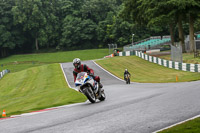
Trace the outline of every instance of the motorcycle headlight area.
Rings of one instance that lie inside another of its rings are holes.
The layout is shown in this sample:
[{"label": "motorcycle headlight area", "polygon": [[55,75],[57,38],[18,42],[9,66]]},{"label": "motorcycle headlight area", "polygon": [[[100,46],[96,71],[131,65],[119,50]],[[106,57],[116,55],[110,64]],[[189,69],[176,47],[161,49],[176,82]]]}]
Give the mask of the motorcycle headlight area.
[{"label": "motorcycle headlight area", "polygon": [[80,78],[82,79],[77,79],[75,83],[75,86],[79,86],[83,84],[83,80],[85,79]]},{"label": "motorcycle headlight area", "polygon": [[79,79],[79,82],[83,82],[85,80],[83,79]]},{"label": "motorcycle headlight area", "polygon": [[75,83],[75,85],[76,87],[81,85],[83,84],[77,83]]}]

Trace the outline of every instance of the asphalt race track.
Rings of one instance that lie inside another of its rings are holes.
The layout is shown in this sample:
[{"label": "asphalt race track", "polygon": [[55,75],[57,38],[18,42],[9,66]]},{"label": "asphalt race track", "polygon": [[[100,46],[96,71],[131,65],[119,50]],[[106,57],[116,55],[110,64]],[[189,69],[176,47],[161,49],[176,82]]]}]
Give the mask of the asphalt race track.
[{"label": "asphalt race track", "polygon": [[[187,119],[200,114],[200,81],[180,83],[163,83],[159,84],[147,83],[144,84],[140,83],[132,83],[128,86],[124,82],[113,77],[97,66],[91,61],[86,61],[85,63],[95,71],[95,75],[99,75],[104,86],[104,89],[107,97],[105,101],[92,104],[88,102],[72,105],[60,107],[57,109],[30,115],[23,115],[19,117],[4,120],[0,120],[0,132],[3,133],[53,133],[150,133],[173,124]],[[73,71],[73,67],[72,63],[63,63],[62,65],[70,85],[74,87],[72,71]]]}]

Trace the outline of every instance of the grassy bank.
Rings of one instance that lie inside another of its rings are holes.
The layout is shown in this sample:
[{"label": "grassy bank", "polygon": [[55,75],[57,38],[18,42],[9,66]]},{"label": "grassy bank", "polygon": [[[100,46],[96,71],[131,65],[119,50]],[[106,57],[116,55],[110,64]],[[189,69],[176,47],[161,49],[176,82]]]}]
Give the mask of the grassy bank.
[{"label": "grassy bank", "polygon": [[[131,74],[132,74],[131,81],[138,82],[150,82],[155,83],[172,82],[176,82],[176,75],[178,76],[179,82],[188,81],[198,80],[200,79],[200,75],[199,73],[185,72],[167,68],[153,63],[151,63],[140,58],[135,56],[132,56],[128,57],[118,57],[101,60],[96,61],[96,62],[115,75],[123,79],[123,75],[124,69],[128,69]],[[200,131],[200,118],[196,118],[196,119],[176,126],[166,130],[165,130],[160,133],[199,133]]]},{"label": "grassy bank", "polygon": [[[0,71],[3,69],[10,69],[12,72],[4,76],[0,81],[0,111],[6,110],[7,116],[14,115],[46,108],[75,103],[82,102],[86,101],[86,97],[79,93],[69,88],[66,83],[58,62],[71,62],[74,58],[78,57],[84,60],[96,59],[101,58],[108,54],[108,49],[101,49],[99,50],[90,50],[74,51],[66,52],[50,53],[40,54],[20,55],[16,55],[8,57],[9,58],[0,59],[0,65],[3,64],[3,67],[0,66]],[[157,65],[141,59],[142,58],[132,56],[130,57],[118,57],[102,60],[96,61],[103,67],[119,77],[123,79],[123,73],[125,68],[128,68],[132,74],[131,81],[138,82],[151,82],[155,83],[162,82],[176,82],[176,76],[178,76],[180,82],[187,81],[200,80],[200,74],[196,73],[186,72],[176,70]],[[191,128],[195,127],[195,123],[187,128]]]},{"label": "grassy bank", "polygon": [[[6,58],[0,59],[0,71],[4,70],[2,69],[8,69],[12,71],[10,72],[16,72],[32,67],[34,67],[48,64],[53,63],[72,62],[73,59],[78,57],[79,58],[82,60],[89,60],[102,58],[106,55],[108,55],[109,50],[107,49],[94,49],[90,50],[84,50],[74,51],[60,52],[52,53],[34,54],[16,55],[10,56]],[[2,66],[3,64],[3,68]]]},{"label": "grassy bank", "polygon": [[58,106],[59,105],[63,105],[75,103],[83,102],[87,99],[82,94],[77,92],[73,90],[68,87],[65,80],[61,69],[58,63],[65,62],[72,62],[73,59],[78,57],[82,60],[87,60],[103,58],[104,56],[108,54],[108,49],[95,49],[91,50],[72,51],[52,53],[37,54],[15,55],[6,58],[0,59],[0,71],[6,69],[10,69],[11,73],[5,75],[0,81],[0,111],[6,110],[7,116],[14,115],[41,109]]},{"label": "grassy bank", "polygon": [[97,61],[98,65],[99,64],[107,70],[114,74],[115,75],[123,79],[123,73],[126,68],[127,68],[132,75],[131,77],[131,81],[135,82],[150,83],[159,83],[176,82],[176,76],[178,76],[178,81],[181,82],[192,81],[199,80],[200,78],[200,74],[198,73],[186,72],[168,68],[161,66],[157,64],[151,63],[140,58],[135,56],[131,56],[127,57],[118,57],[101,60]]},{"label": "grassy bank", "polygon": [[67,85],[65,80],[61,69],[59,64],[48,64],[50,65],[45,65],[37,67],[29,68],[25,70],[18,72],[12,73],[5,75],[5,77],[0,80],[0,102],[1,100],[0,107],[0,111],[6,110],[7,115],[14,115],[41,109],[58,106],[59,105],[63,105],[82,102],[86,101],[86,98],[80,93],[74,90],[70,89]]},{"label": "grassy bank", "polygon": [[189,121],[185,123],[181,124],[169,129],[167,129],[163,131],[159,132],[160,133],[200,133],[200,118],[196,118],[196,119]]},{"label": "grassy bank", "polygon": [[[200,64],[200,57],[196,58],[194,58],[194,53],[183,53],[182,57],[183,55],[183,62],[186,63],[199,64]],[[166,55],[164,56],[159,56],[159,58],[166,59],[167,60],[171,60],[171,55]]]}]

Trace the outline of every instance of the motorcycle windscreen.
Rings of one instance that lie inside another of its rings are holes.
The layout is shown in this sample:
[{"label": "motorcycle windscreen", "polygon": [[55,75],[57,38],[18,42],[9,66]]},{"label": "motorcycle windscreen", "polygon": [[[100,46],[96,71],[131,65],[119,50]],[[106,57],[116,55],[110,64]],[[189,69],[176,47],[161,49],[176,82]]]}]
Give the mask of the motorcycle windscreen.
[{"label": "motorcycle windscreen", "polygon": [[77,76],[76,80],[78,80],[83,79],[86,73],[87,72],[80,72],[82,73],[78,73]]},{"label": "motorcycle windscreen", "polygon": [[88,78],[88,76],[86,72],[80,72],[82,73],[78,73],[75,84],[77,86],[84,84]]}]

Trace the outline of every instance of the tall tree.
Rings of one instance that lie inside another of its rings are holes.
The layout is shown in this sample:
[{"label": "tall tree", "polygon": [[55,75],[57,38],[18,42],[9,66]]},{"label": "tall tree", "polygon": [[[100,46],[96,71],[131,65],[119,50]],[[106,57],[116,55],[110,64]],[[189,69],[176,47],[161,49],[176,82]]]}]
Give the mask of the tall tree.
[{"label": "tall tree", "polygon": [[50,0],[52,1],[47,0],[43,0],[43,13],[47,21],[46,20],[46,24],[43,29],[40,33],[41,33],[41,40],[39,37],[40,43],[43,43],[43,46],[47,47],[45,48],[56,47],[60,42],[60,31],[62,28],[62,23],[59,22],[62,22],[61,13],[60,6],[61,8],[61,1],[55,0]]},{"label": "tall tree", "polygon": [[[90,20],[84,20],[80,18],[77,17],[67,16],[64,21],[63,30],[62,37],[63,35],[61,42],[61,47],[64,47],[68,49],[77,49],[91,47],[95,47],[91,44],[93,37],[94,39],[95,33],[96,24]],[[91,42],[89,42],[90,40]]]},{"label": "tall tree", "polygon": [[10,49],[14,49],[17,43],[16,41],[15,43],[15,35],[19,32],[16,32],[13,28],[13,19],[11,10],[13,5],[14,5],[14,1],[12,0],[0,0],[0,19],[1,17],[0,22],[0,56],[5,57],[3,56],[7,56],[9,48]]},{"label": "tall tree", "polygon": [[[190,1],[186,0],[162,0],[164,1],[156,0],[139,0],[141,1],[133,0],[126,0],[125,5],[124,11],[123,13],[126,18],[129,17],[133,18],[136,22],[141,23],[145,23],[152,24],[159,23],[162,25],[166,25],[167,23],[169,24],[171,37],[174,37],[173,36],[173,25],[177,23],[178,23],[179,39],[179,40],[182,45],[183,51],[185,52],[184,34],[183,25],[182,27],[183,18],[185,18],[187,13],[192,10],[193,15],[192,13],[190,16],[190,31],[192,32],[193,18],[194,20],[193,14],[199,10],[199,5],[200,5],[198,0],[194,0]],[[172,38],[172,45],[174,39]],[[194,9],[198,9],[196,10],[194,11]],[[190,37],[191,39],[194,37]],[[192,39],[190,42],[192,43]]]},{"label": "tall tree", "polygon": [[189,3],[187,3],[186,8],[187,11],[189,16],[189,30],[190,46],[190,52],[194,52],[195,51],[194,42],[194,34],[195,30],[194,29],[194,25],[195,21],[199,18],[198,14],[200,13],[200,1],[198,0],[194,0]]},{"label": "tall tree", "polygon": [[[12,11],[14,15],[14,18],[15,24],[19,24],[23,25],[23,29],[26,33],[27,30],[31,36],[32,37],[35,39],[35,46],[36,50],[39,50],[39,39],[41,42],[43,38],[41,38],[41,36],[44,37],[44,33],[45,34],[43,31],[45,26],[47,22],[47,17],[46,19],[45,15],[43,11],[44,9],[43,7],[44,5],[41,0],[17,0],[15,1],[16,5],[13,7]],[[42,46],[42,43],[41,44]]]}]

